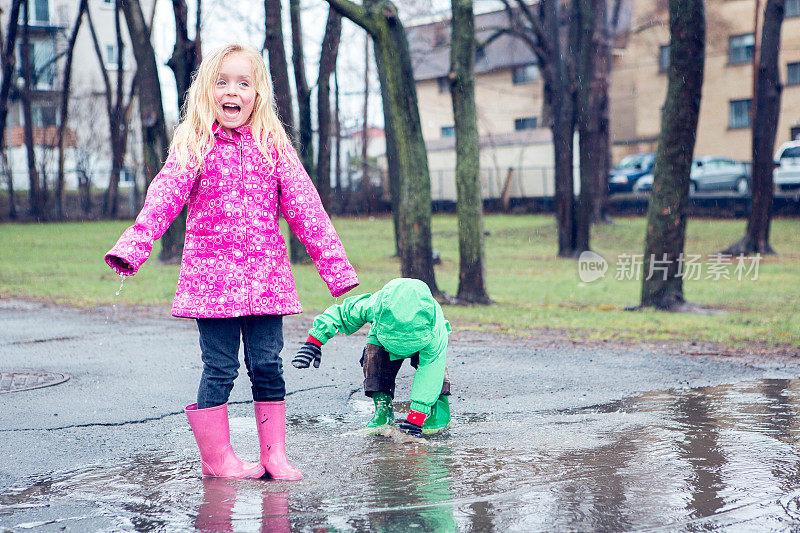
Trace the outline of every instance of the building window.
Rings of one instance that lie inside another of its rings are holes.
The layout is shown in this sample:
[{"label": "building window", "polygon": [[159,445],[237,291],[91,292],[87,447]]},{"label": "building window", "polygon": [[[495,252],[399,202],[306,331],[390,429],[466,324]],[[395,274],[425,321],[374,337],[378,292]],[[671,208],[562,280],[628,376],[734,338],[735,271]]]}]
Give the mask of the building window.
[{"label": "building window", "polygon": [[539,79],[540,77],[540,72],[538,66],[534,64],[515,67],[512,70],[512,84],[523,84],[530,83]]},{"label": "building window", "polygon": [[437,80],[439,93],[444,93],[449,92],[450,88],[450,85],[448,77],[439,77]]},{"label": "building window", "polygon": [[787,64],[787,85],[800,85],[800,62],[796,62]]},{"label": "building window", "polygon": [[35,0],[34,7],[34,22],[42,24],[49,24],[50,20],[49,11],[49,0]]},{"label": "building window", "polygon": [[135,180],[135,173],[132,168],[125,166],[120,171],[120,184],[133,184]]},{"label": "building window", "polygon": [[751,33],[729,37],[729,64],[738,64],[751,62],[753,58],[755,43],[753,33]]},{"label": "building window", "polygon": [[[118,60],[117,49],[116,44],[107,44],[105,47],[105,56],[106,68],[109,70],[116,70],[118,65]],[[123,70],[127,70],[127,57],[123,54],[122,61],[123,59]]]},{"label": "building window", "polygon": [[55,61],[56,54],[53,41],[49,40],[37,41],[31,42],[32,46],[34,69],[34,84],[37,89],[53,89],[56,74]]},{"label": "building window", "polygon": [[515,119],[514,123],[516,131],[533,129],[537,128],[538,122],[538,117],[527,117]]},{"label": "building window", "polygon": [[455,127],[453,126],[443,126],[445,127],[441,127],[441,134],[442,138],[453,137],[455,136]]},{"label": "building window", "polygon": [[750,127],[751,123],[750,110],[751,112],[751,99],[742,99],[740,100],[731,100],[729,103],[729,128],[732,129],[746,128]]},{"label": "building window", "polygon": [[477,62],[483,60],[486,56],[485,46],[479,46],[476,48],[475,55],[475,61]]},{"label": "building window", "polygon": [[32,121],[34,126],[39,127],[57,126],[57,119],[56,106],[51,104],[43,104],[41,105],[33,105],[31,110],[32,112]]},{"label": "building window", "polygon": [[800,16],[800,0],[786,0],[784,5],[785,11],[785,17],[795,17]]},{"label": "building window", "polygon": [[668,70],[670,57],[670,44],[660,46],[659,51],[659,56],[658,60],[659,66],[659,72],[664,73]]},{"label": "building window", "polygon": [[103,7],[110,8],[114,8],[115,6],[115,1],[117,0],[102,0],[101,5]]}]

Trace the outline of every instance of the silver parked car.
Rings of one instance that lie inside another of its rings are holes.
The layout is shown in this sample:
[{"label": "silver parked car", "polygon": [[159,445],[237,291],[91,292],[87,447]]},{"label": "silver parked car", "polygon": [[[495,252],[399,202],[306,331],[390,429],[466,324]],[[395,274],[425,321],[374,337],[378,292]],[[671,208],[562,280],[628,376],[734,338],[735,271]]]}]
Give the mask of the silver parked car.
[{"label": "silver parked car", "polygon": [[775,168],[773,172],[773,180],[775,185],[778,189],[783,191],[800,189],[800,140],[785,142],[778,149],[775,156]]},{"label": "silver parked car", "polygon": [[[750,168],[749,164],[718,156],[704,156],[693,159],[690,176],[690,195],[699,192],[726,191],[733,191],[741,195],[747,195],[750,190]],[[649,191],[652,187],[653,179],[652,174],[639,178],[634,187],[634,191]]]}]

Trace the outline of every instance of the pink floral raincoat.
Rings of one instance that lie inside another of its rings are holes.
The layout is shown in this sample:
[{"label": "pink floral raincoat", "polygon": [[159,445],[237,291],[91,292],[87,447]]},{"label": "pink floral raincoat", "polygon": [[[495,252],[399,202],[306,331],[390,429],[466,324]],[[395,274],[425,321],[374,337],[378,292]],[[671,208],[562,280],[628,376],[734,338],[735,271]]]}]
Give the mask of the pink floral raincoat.
[{"label": "pink floral raincoat", "polygon": [[259,151],[248,125],[237,128],[231,136],[215,124],[215,146],[207,156],[201,174],[191,170],[180,171],[172,153],[149,187],[144,206],[131,227],[127,229],[105,257],[106,262],[118,273],[132,276],[150,256],[153,244],[165,231],[188,201],[186,236],[178,284],[172,310],[174,317],[219,318],[266,314],[289,314],[302,312],[290,266],[284,239],[279,230],[279,211],[305,246],[319,273],[333,296],[340,296],[359,284],[357,275],[345,255],[345,251],[312,183],[294,151],[281,158],[274,149],[272,159],[265,158]]}]

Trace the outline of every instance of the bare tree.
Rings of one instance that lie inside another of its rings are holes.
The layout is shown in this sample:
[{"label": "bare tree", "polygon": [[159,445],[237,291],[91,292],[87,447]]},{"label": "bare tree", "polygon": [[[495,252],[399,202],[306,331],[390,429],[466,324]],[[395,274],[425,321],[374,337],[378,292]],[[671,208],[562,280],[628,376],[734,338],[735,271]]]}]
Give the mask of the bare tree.
[{"label": "bare tree", "polygon": [[121,26],[120,0],[116,0],[114,13],[116,45],[117,56],[116,61],[116,82],[113,88],[94,23],[89,9],[86,13],[90,31],[104,86],[104,91],[109,127],[109,138],[112,157],[112,163],[109,178],[109,183],[104,196],[103,209],[103,217],[115,217],[118,212],[118,188],[127,148],[127,144],[129,129],[129,112],[134,91],[132,86],[126,99],[124,87],[125,79],[124,52],[124,44],[122,39]]},{"label": "bare tree", "polygon": [[[612,44],[617,31],[622,0],[614,0],[610,14],[608,8],[608,0],[578,0],[579,21],[580,25],[577,66],[578,96],[578,119],[581,183],[579,206],[579,218],[589,219],[590,223],[608,221],[608,202],[607,181],[610,169],[610,141],[609,96]],[[581,221],[578,232],[579,248],[589,249],[589,224]]]},{"label": "bare tree", "polygon": [[757,253],[770,254],[775,253],[769,242],[773,197],[773,153],[780,109],[782,86],[780,81],[779,66],[780,37],[784,13],[784,0],[767,0],[765,8],[760,50],[756,57],[754,73],[755,79],[753,105],[751,112],[752,120],[752,177],[751,181],[752,205],[744,237],[723,252],[728,254],[737,255]]},{"label": "bare tree", "polygon": [[334,107],[334,120],[335,152],[336,156],[335,165],[335,189],[336,207],[339,212],[344,212],[344,200],[342,192],[342,173],[341,162],[342,158],[341,151],[341,121],[340,98],[340,91],[338,73],[338,65],[334,72],[334,84],[335,88]]},{"label": "bare tree", "polygon": [[92,215],[93,205],[91,191],[94,176],[103,152],[108,149],[108,140],[103,136],[98,135],[93,131],[81,126],[88,124],[101,123],[107,112],[96,105],[96,98],[94,90],[90,86],[74,92],[73,102],[71,106],[70,120],[75,122],[73,129],[76,135],[76,144],[72,151],[75,159],[75,173],[77,182],[79,198],[79,208],[84,218],[88,218]]},{"label": "bare tree", "polygon": [[176,39],[172,54],[167,64],[175,74],[179,110],[183,109],[185,97],[191,84],[193,74],[202,59],[200,31],[202,0],[196,0],[196,13],[195,36],[193,40],[188,37],[188,8],[185,0],[172,0],[174,17],[176,26]]},{"label": "bare tree", "polygon": [[[283,123],[298,152],[302,154],[298,132],[294,125],[294,116],[286,53],[283,39],[282,10],[281,0],[265,0],[265,20],[266,30],[264,48],[268,51],[270,73],[272,78],[278,116]],[[311,261],[302,243],[296,235],[289,231],[289,246],[290,258],[293,263],[302,263]]]},{"label": "bare tree", "polygon": [[65,62],[62,82],[57,139],[58,147],[58,171],[54,199],[54,218],[61,220],[66,218],[63,205],[64,197],[65,169],[65,150],[68,118],[69,114],[69,98],[71,86],[71,78],[74,47],[82,22],[84,13],[88,10],[88,0],[81,0],[78,9],[77,15],[68,39],[65,55]]},{"label": "bare tree", "polygon": [[29,214],[37,219],[43,219],[46,214],[46,206],[47,200],[42,189],[36,166],[35,143],[31,96],[33,85],[33,65],[32,48],[29,35],[30,7],[30,0],[24,0],[23,7],[23,18],[24,24],[22,29],[20,58],[22,65],[23,86],[20,90],[24,121],[24,136],[26,148],[29,180]]},{"label": "bare tree", "polygon": [[6,170],[7,186],[9,197],[9,218],[13,219],[17,218],[13,180],[13,176],[9,168],[6,156],[5,135],[5,130],[8,111],[8,103],[16,68],[16,56],[15,52],[18,29],[19,12],[24,0],[12,0],[9,12],[8,28],[4,43],[0,38],[1,53],[3,61],[2,74],[2,82],[0,82],[0,157]]},{"label": "bare tree", "polygon": [[[579,135],[580,169],[580,191],[577,209],[576,253],[590,249],[591,224],[603,221],[607,215],[607,180],[610,168],[609,90],[610,82],[612,36],[616,25],[608,15],[607,0],[577,0],[577,12],[579,24],[576,65],[577,98],[578,102],[576,117]],[[615,0],[614,14],[618,14],[620,0]]]},{"label": "bare tree", "polygon": [[689,194],[690,170],[695,144],[704,72],[705,46],[705,13],[703,0],[669,0],[670,32],[670,52],[667,94],[661,117],[661,126],[654,166],[654,181],[649,203],[641,299],[641,307],[651,307],[671,311],[680,311],[686,309],[682,281],[682,256],[685,242],[686,210]]},{"label": "bare tree", "polygon": [[316,183],[315,161],[313,143],[313,131],[311,115],[311,91],[307,82],[304,56],[303,35],[301,19],[301,9],[299,0],[289,0],[292,47],[292,60],[298,104],[298,149],[301,161],[312,178]]},{"label": "bare tree", "polygon": [[[172,54],[167,64],[171,69],[175,77],[179,115],[184,109],[185,99],[192,81],[192,77],[202,58],[201,41],[201,26],[202,0],[196,0],[195,39],[190,39],[188,35],[188,8],[185,0],[172,0],[176,34],[176,38]],[[188,207],[184,207],[173,222],[169,231],[162,236],[162,250],[172,250],[169,254],[162,253],[162,257],[174,261],[179,260],[185,235],[185,227]]]},{"label": "bare tree", "polygon": [[472,0],[451,0],[452,23],[451,44],[450,90],[454,117],[456,152],[457,209],[459,237],[459,284],[456,299],[463,303],[487,304],[491,303],[485,288],[483,218],[480,177],[480,153],[475,100],[475,79],[474,75],[475,45],[474,17]]},{"label": "bare tree", "polygon": [[268,53],[270,73],[272,79],[278,115],[286,128],[291,139],[295,141],[297,137],[294,126],[294,116],[286,53],[284,43],[282,20],[281,10],[282,12],[281,0],[265,0],[264,4],[265,14],[265,39],[264,48]]},{"label": "bare tree", "polygon": [[341,15],[330,7],[326,24],[326,28],[322,43],[317,86],[318,143],[317,176],[316,186],[325,207],[328,211],[331,207],[331,187],[330,183],[331,157],[331,116],[330,93],[330,75],[335,71],[342,25]]},{"label": "bare tree", "polygon": [[427,284],[434,295],[441,298],[447,297],[437,288],[434,272],[431,239],[431,191],[427,154],[422,134],[415,83],[407,39],[395,5],[390,1],[365,0],[363,6],[347,0],[327,0],[330,5],[344,16],[363,28],[372,37],[380,81],[387,140],[387,155],[390,182],[395,179],[400,188],[397,209],[399,222],[398,227],[401,272],[403,276],[420,279]]},{"label": "bare tree", "polygon": [[562,23],[562,11],[561,0],[543,0],[534,5],[518,0],[513,7],[510,0],[503,0],[508,15],[509,27],[506,31],[521,39],[535,55],[544,80],[544,97],[553,140],[554,156],[556,217],[558,228],[558,256],[563,257],[576,257],[580,252],[577,242],[577,227],[573,180],[573,141],[576,119],[576,93],[574,79],[574,54],[572,49],[576,34],[575,16],[567,17],[567,23]]},{"label": "bare tree", "polygon": [[[122,6],[137,65],[137,85],[143,148],[144,173],[149,183],[157,174],[166,156],[169,146],[163,109],[161,90],[154,49],[150,40],[150,29],[145,20],[139,0],[123,0]],[[163,262],[172,263],[179,261],[182,253],[185,225],[173,223],[161,239],[163,248],[158,258]]]}]

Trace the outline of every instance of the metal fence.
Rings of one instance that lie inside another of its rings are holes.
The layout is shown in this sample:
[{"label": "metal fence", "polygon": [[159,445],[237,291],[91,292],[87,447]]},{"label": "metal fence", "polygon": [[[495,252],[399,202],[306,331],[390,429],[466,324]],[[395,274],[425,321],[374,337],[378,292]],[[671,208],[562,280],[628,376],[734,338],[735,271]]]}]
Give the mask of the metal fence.
[{"label": "metal fence", "polygon": [[[515,167],[503,169],[497,168],[484,168],[480,170],[480,176],[483,200],[502,199],[504,191],[508,198],[549,198],[554,196],[555,191],[554,168],[550,167]],[[456,188],[455,169],[440,169],[430,171],[431,187],[432,201],[456,201]]]}]

